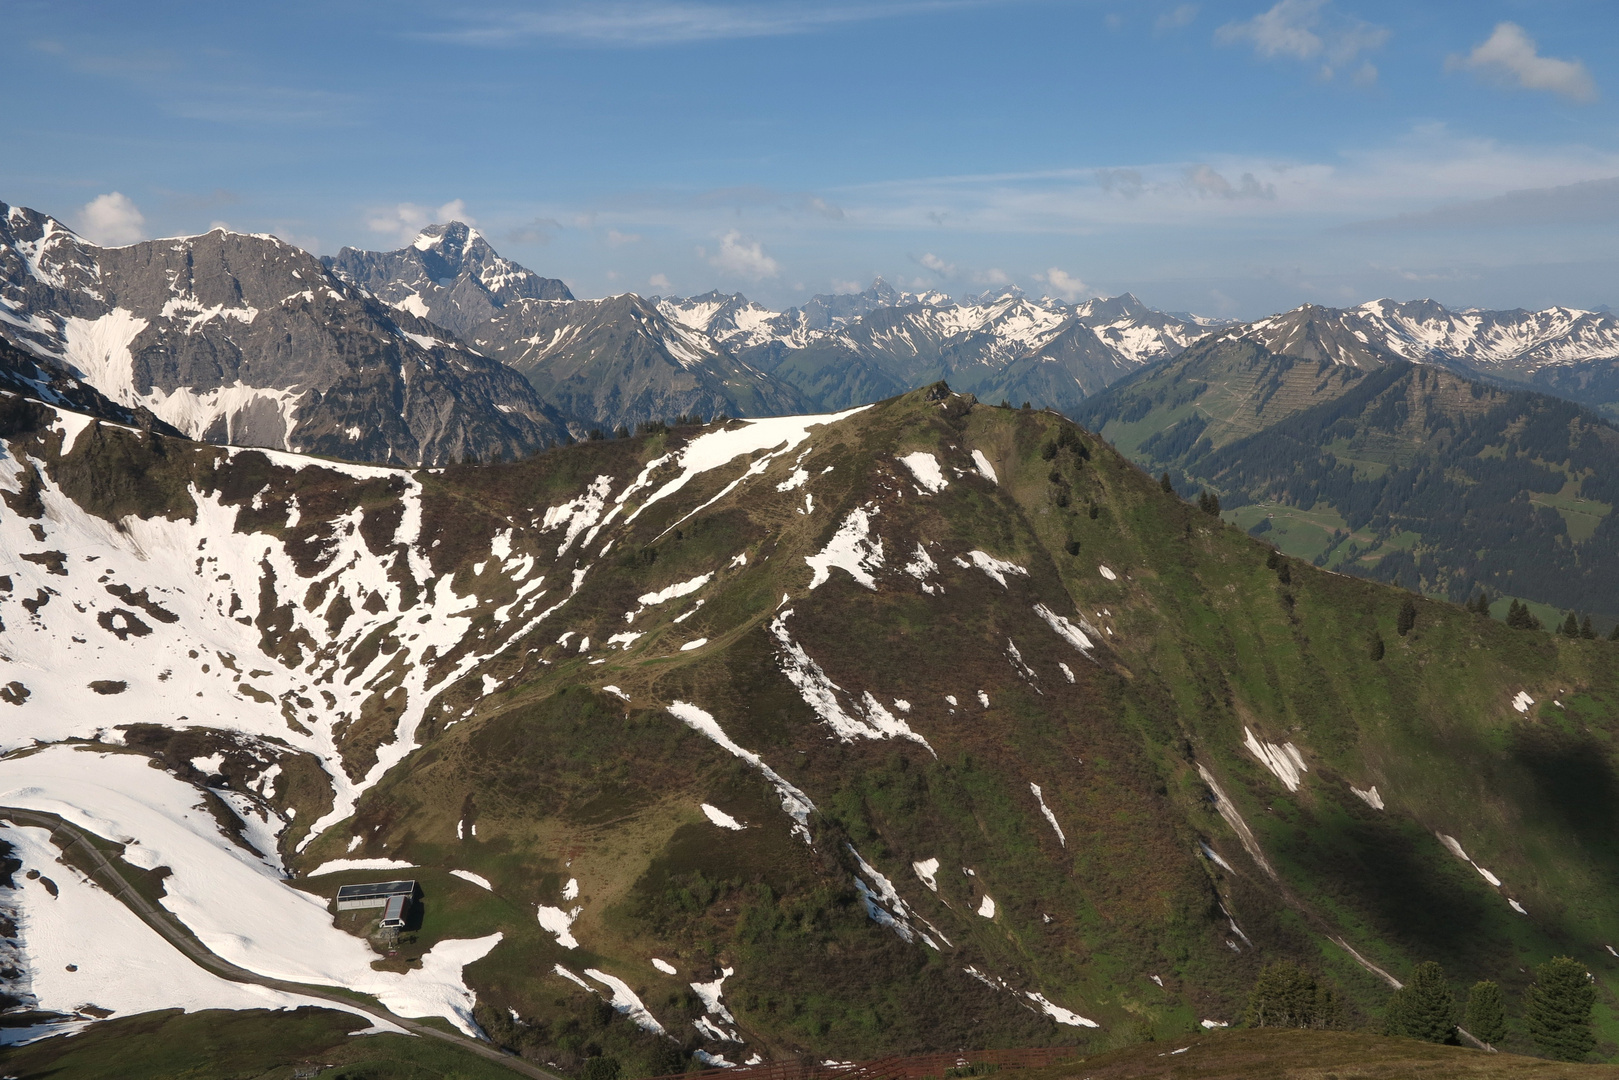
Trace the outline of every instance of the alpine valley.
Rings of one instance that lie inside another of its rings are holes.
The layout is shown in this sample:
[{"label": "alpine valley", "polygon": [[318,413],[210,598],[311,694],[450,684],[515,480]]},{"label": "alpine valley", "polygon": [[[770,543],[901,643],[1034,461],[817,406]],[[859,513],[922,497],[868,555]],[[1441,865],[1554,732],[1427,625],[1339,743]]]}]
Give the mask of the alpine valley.
[{"label": "alpine valley", "polygon": [[[1522,631],[1443,599],[1441,525],[1413,527],[1407,487],[1527,502],[1543,530],[1514,551],[1570,551],[1561,573],[1594,567],[1619,435],[1595,410],[1501,382],[1532,383],[1547,364],[1598,371],[1606,316],[1576,317],[1584,360],[1544,344],[1485,361],[1447,337],[1419,358],[1365,314],[1309,309],[1242,326],[1161,314],[1127,297],[1070,304],[1012,292],[958,301],[892,290],[820,298],[776,314],[736,296],[583,299],[497,255],[474,229],[430,227],[409,248],[320,259],[271,238],[215,233],[96,248],[27,210],[4,208],[0,325],[0,974],[6,1071],[17,1076],[289,1076],[325,1064],[358,1075],[646,1077],[715,1066],[1053,1045],[1164,1069],[1147,1045],[1239,1024],[1261,967],[1282,959],[1306,966],[1339,1002],[1339,1026],[1379,1025],[1394,990],[1434,960],[1460,985],[1491,979],[1520,1001],[1537,963],[1571,955],[1591,972],[1597,1055],[1619,1056],[1619,642]],[[1373,515],[1323,559],[1247,527],[1339,507]],[[333,911],[341,886],[410,878],[420,888],[403,934],[382,934],[368,911]],[[1125,454],[1221,492],[1225,516],[1200,510]],[[1495,342],[1538,315],[1459,313],[1453,324]]]}]

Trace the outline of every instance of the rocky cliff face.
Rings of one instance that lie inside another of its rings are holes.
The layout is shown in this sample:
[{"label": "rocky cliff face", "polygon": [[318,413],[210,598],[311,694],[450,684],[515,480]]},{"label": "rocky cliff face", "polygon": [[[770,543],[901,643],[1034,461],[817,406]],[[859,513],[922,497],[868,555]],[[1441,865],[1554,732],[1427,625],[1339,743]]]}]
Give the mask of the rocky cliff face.
[{"label": "rocky cliff face", "polygon": [[0,205],[0,333],[57,376],[71,376],[125,409],[143,408],[192,438],[235,445],[262,446],[375,462],[434,464],[471,457],[524,456],[566,437],[561,419],[522,378],[414,314],[386,307],[365,291],[331,274],[316,257],[272,237],[224,232],[105,249],[89,244],[49,217],[27,209]]}]

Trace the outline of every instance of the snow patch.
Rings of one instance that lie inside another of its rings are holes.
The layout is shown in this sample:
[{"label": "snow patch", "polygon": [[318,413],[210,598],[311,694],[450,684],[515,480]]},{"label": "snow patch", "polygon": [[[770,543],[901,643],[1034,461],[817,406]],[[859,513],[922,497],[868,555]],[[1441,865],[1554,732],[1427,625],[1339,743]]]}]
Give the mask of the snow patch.
[{"label": "snow patch", "polygon": [[558,907],[538,905],[537,910],[538,921],[542,928],[555,936],[559,945],[570,950],[578,948],[579,944],[570,931],[572,923],[582,911],[578,906],[567,912]]},{"label": "snow patch", "polygon": [[1351,786],[1352,793],[1372,808],[1382,811],[1385,807],[1383,799],[1376,786],[1372,786],[1364,790]]},{"label": "snow patch", "polygon": [[936,857],[912,863],[912,867],[917,876],[929,890],[937,893],[938,889],[936,875],[940,865],[939,861]]},{"label": "snow patch", "polygon": [[717,826],[725,829],[737,831],[743,830],[746,826],[730,815],[710,804],[702,803],[701,809],[710,821]]},{"label": "snow patch", "polygon": [[609,1002],[614,1009],[629,1019],[643,1030],[656,1034],[665,1034],[665,1029],[646,1008],[639,998],[623,980],[594,968],[586,968],[584,974],[610,988],[612,995]]},{"label": "snow patch", "polygon": [[975,566],[1004,587],[1007,587],[1006,575],[1029,577],[1028,570],[1014,563],[996,558],[978,550],[973,550],[968,553],[970,563],[957,556],[954,561],[963,568]]},{"label": "snow patch", "polygon": [[875,590],[876,586],[871,571],[883,565],[883,548],[881,538],[870,537],[870,520],[878,511],[869,507],[852,510],[824,549],[815,555],[805,557],[805,561],[812,568],[813,574],[809,587],[812,591],[828,580],[832,569],[840,568],[848,572],[855,581],[869,589]]},{"label": "snow patch", "polygon": [[938,460],[934,454],[924,451],[917,451],[897,459],[908,468],[922,489],[929,493],[937,493],[949,485]]},{"label": "snow patch", "polygon": [[1030,789],[1036,798],[1042,813],[1046,818],[1056,833],[1062,846],[1066,847],[1066,838],[1054,814],[1048,807],[1043,798],[1042,787],[1030,781]]},{"label": "snow patch", "polygon": [[[1043,603],[1034,605],[1033,611],[1063,639],[1087,657],[1094,645],[1084,631],[1095,634],[1096,630],[1082,619],[1077,627],[1066,618],[1056,613]],[[1073,672],[1065,665],[1060,665],[1070,683],[1074,682]]]},{"label": "snow patch", "polygon": [[1025,997],[1038,1004],[1043,1012],[1057,1022],[1066,1025],[1079,1027],[1098,1028],[1098,1024],[1076,1013],[1056,1005],[1052,1003],[1040,994],[1026,991]]},{"label": "snow patch", "polygon": [[983,897],[979,906],[976,912],[979,916],[990,919],[995,918],[996,906],[995,902],[990,895],[986,893]]},{"label": "snow patch", "polygon": [[473,872],[460,869],[453,869],[448,872],[454,876],[469,882],[487,891],[493,891],[492,883],[486,878]]},{"label": "snow patch", "polygon": [[972,452],[972,459],[979,473],[986,479],[993,483],[998,483],[997,475],[993,467],[981,450],[975,449]]},{"label": "snow patch", "polygon": [[356,870],[385,870],[414,868],[416,864],[406,861],[384,858],[365,858],[363,859],[341,859],[325,862],[306,874],[305,877],[313,877],[336,872]]},{"label": "snow patch", "polygon": [[1524,691],[1520,690],[1511,702],[1513,708],[1522,714],[1527,714],[1529,707],[1535,703],[1534,699]]},{"label": "snow patch", "polygon": [[1278,744],[1262,742],[1245,726],[1245,737],[1244,746],[1292,792],[1298,791],[1303,773],[1309,772],[1300,752],[1293,743]]}]

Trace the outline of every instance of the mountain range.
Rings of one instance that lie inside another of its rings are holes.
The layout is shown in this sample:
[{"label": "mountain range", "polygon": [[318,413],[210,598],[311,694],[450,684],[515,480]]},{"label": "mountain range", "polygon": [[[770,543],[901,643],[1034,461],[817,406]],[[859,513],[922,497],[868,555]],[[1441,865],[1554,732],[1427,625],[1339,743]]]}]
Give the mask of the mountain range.
[{"label": "mountain range", "polygon": [[1028,402],[1074,415],[1085,400],[1144,367],[1167,362],[1210,333],[1255,341],[1273,352],[1369,370],[1395,359],[1442,366],[1467,377],[1547,392],[1619,416],[1619,323],[1611,314],[1574,311],[1452,311],[1430,301],[1377,301],[1346,310],[1310,306],[1246,324],[1154,311],[1129,294],[1078,303],[1029,298],[1013,287],[957,300],[939,293],[902,293],[879,279],[862,293],[816,296],[801,306],[774,312],[738,294],[577,300],[562,280],[544,277],[499,255],[478,230],[456,221],[427,227],[409,246],[385,253],[347,248],[321,260],[271,237],[224,232],[106,249],[88,243],[45,214],[0,204],[0,337],[31,355],[43,381],[88,386],[124,410],[141,409],[192,437],[225,444],[266,446],[379,463],[427,463],[519,456],[575,438],[682,416],[767,416],[852,407],[943,378],[986,401]]},{"label": "mountain range", "polygon": [[[1537,962],[1573,954],[1596,980],[1600,1054],[1619,1054],[1619,853],[1619,644],[1524,633],[1459,607],[1293,560],[1169,492],[1102,440],[1051,411],[990,406],[938,384],[837,414],[689,425],[567,446],[520,461],[404,470],[205,444],[18,398],[0,399],[0,547],[11,553],[0,592],[0,910],[11,1027],[35,1036],[166,1010],[227,1009],[293,1066],[315,1021],[386,1033],[390,1020],[341,1014],[349,1004],[423,1018],[568,1077],[667,1075],[697,1063],[846,1059],[961,1047],[1065,1045],[1082,1052],[1207,1034],[1237,1020],[1261,966],[1282,958],[1305,964],[1340,997],[1343,1026],[1373,1026],[1419,962],[1437,960],[1458,987],[1491,978],[1517,1003]],[[70,834],[16,819],[18,812],[53,815],[90,835],[135,895],[243,976],[231,983],[195,965],[87,870]],[[421,903],[397,942],[376,935],[373,914],[330,910],[339,886],[409,877]],[[187,1031],[149,1018],[143,1046]],[[1531,1046],[1516,1007],[1508,1047]],[[344,988],[349,998],[312,1000],[300,988]]]},{"label": "mountain range", "polygon": [[[1384,347],[1354,313],[1307,308],[1203,340],[1170,361],[1141,370],[1084,403],[1074,415],[1152,472],[1165,471],[1182,490],[1206,488],[1218,494],[1227,517],[1317,565],[1392,582],[1461,603],[1484,593],[1500,615],[1516,600],[1534,602],[1543,621],[1561,623],[1567,611],[1594,617],[1604,633],[1619,620],[1619,522],[1611,514],[1619,498],[1619,432],[1604,414],[1525,387],[1552,362],[1565,372],[1581,370],[1577,359],[1548,360],[1545,344],[1486,362],[1478,349],[1455,349],[1475,359],[1416,364]],[[1475,313],[1471,325],[1501,325]]]}]

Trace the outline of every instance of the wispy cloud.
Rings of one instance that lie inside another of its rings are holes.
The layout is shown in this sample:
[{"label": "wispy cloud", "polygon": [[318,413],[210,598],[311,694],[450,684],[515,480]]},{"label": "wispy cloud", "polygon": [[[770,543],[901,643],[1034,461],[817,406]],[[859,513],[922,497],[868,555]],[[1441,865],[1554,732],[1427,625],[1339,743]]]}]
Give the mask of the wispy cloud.
[{"label": "wispy cloud", "polygon": [[923,267],[943,276],[949,276],[955,274],[956,266],[933,253],[929,252],[921,255],[917,260]]},{"label": "wispy cloud", "polygon": [[1602,225],[1619,221],[1619,176],[1552,187],[1517,190],[1492,198],[1468,201],[1344,227],[1346,231],[1406,231],[1418,229],[1468,229],[1560,225]]},{"label": "wispy cloud", "polygon": [[1183,3],[1172,9],[1159,14],[1154,21],[1155,30],[1161,32],[1185,27],[1195,20],[1199,8],[1197,4],[1191,3]]},{"label": "wispy cloud", "polygon": [[[1391,34],[1388,29],[1338,12],[1331,7],[1330,0],[1280,0],[1273,7],[1245,21],[1228,23],[1217,29],[1215,39],[1222,44],[1251,43],[1257,55],[1265,59],[1288,58],[1320,65],[1316,72],[1324,80],[1330,80],[1340,71],[1356,62],[1362,54],[1380,48]],[[1368,62],[1362,62],[1352,74],[1354,81],[1365,84],[1375,81],[1378,70]]]},{"label": "wispy cloud", "polygon": [[583,45],[615,47],[646,47],[716,40],[772,37],[818,32],[841,25],[1003,3],[1009,0],[898,0],[894,2],[862,4],[786,4],[689,2],[685,0],[641,0],[615,3],[551,3],[536,11],[486,11],[462,18],[460,24],[420,35],[431,39],[481,46],[506,46],[537,39],[551,39]]},{"label": "wispy cloud", "polygon": [[1490,37],[1465,57],[1453,56],[1447,59],[1446,70],[1469,69],[1500,83],[1527,89],[1553,92],[1583,103],[1593,102],[1597,96],[1595,83],[1582,61],[1541,56],[1535,41],[1518,24],[1503,22],[1497,25]]}]

